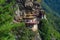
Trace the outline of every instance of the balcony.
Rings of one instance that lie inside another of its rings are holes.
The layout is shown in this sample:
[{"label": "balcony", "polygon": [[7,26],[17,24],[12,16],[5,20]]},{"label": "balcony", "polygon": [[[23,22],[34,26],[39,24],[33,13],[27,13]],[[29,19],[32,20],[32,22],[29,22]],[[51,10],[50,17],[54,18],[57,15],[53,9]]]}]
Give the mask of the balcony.
[{"label": "balcony", "polygon": [[38,24],[38,21],[36,19],[32,19],[30,20],[25,20],[25,23],[28,24]]},{"label": "balcony", "polygon": [[38,24],[38,22],[24,22],[27,24]]},{"label": "balcony", "polygon": [[25,16],[22,18],[27,19],[32,19],[36,17],[32,16]]},{"label": "balcony", "polygon": [[26,14],[26,16],[37,16],[37,14]]}]

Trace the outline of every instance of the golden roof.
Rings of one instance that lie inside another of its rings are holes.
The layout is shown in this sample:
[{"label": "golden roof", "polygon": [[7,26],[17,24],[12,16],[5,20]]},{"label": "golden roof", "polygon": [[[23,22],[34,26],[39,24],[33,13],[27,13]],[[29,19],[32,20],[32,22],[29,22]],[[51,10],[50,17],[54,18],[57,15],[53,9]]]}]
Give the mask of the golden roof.
[{"label": "golden roof", "polygon": [[26,14],[26,16],[36,16],[38,14]]},{"label": "golden roof", "polygon": [[33,16],[25,16],[22,18],[27,18],[30,19],[35,17]]}]

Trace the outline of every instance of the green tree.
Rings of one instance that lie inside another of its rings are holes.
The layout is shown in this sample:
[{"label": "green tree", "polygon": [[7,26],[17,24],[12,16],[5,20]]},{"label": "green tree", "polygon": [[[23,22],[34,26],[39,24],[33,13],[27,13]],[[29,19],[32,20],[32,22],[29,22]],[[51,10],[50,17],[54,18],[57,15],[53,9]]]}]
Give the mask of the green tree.
[{"label": "green tree", "polygon": [[0,0],[0,40],[8,40],[9,38],[9,40],[13,39],[14,40],[14,38],[12,34],[11,35],[10,31],[13,26],[12,23],[13,17],[14,16],[10,14],[13,14],[13,9],[10,7],[14,4],[8,3],[10,4],[6,3],[6,0]]}]

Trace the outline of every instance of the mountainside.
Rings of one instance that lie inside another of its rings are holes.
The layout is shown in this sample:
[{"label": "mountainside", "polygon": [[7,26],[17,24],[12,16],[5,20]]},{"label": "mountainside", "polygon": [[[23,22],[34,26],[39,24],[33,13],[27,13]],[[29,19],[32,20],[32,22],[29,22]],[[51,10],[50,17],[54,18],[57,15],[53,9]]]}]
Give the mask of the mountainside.
[{"label": "mountainside", "polygon": [[[59,35],[60,35],[60,15],[59,15],[59,12],[58,12],[59,10],[53,8],[57,8],[59,5],[58,6],[56,5],[55,7],[54,5],[53,2],[55,2],[55,0],[53,1],[52,0],[42,0],[41,4],[44,10],[45,10],[48,21],[45,21],[44,19],[42,23],[42,26],[41,25],[39,26],[40,27],[40,33],[43,40],[60,40],[60,36]],[[52,3],[51,2],[52,2]],[[50,5],[49,5],[50,4]],[[57,6],[57,7],[56,6]],[[56,10],[57,10],[57,11]],[[44,24],[44,25],[43,25]]]},{"label": "mountainside", "polygon": [[[47,14],[47,17],[49,21],[52,21],[53,23],[52,23],[54,26],[56,30],[60,31],[60,21],[59,20],[60,20],[60,15],[59,15],[59,12],[56,12],[59,11],[59,10],[56,9],[57,11],[55,11],[55,9],[54,8],[56,8],[59,7],[59,5],[58,6],[56,5],[55,7],[53,3],[51,4],[51,2],[47,0],[48,1],[44,0],[44,1],[43,0],[41,4],[44,10],[46,11]],[[52,2],[55,2],[55,0],[53,1]],[[54,7],[53,9],[52,6]],[[49,4],[50,4],[50,7]],[[56,4],[56,3],[55,3]],[[57,6],[57,7],[56,6]]]},{"label": "mountainside", "polygon": [[[4,0],[0,0],[0,6],[1,4],[0,9],[0,40],[32,40],[35,36],[36,35],[35,32],[34,32],[28,28],[26,26],[24,22],[20,23],[21,22],[17,23],[13,23],[14,16],[16,15],[14,13],[16,9],[15,5],[16,6],[15,4],[16,0],[7,0],[9,1]],[[59,12],[60,8],[60,4],[59,6],[60,2],[59,0],[42,0],[41,5],[42,7],[45,11],[46,17],[47,15],[47,20],[44,19],[39,21],[41,22],[38,24],[38,28],[40,30],[38,31],[40,35],[37,36],[41,36],[41,39],[44,40],[60,40],[60,14],[59,16],[60,10]],[[40,0],[37,1],[39,2]],[[20,3],[19,6],[20,8]],[[36,38],[37,38],[37,37],[36,36]]]},{"label": "mountainside", "polygon": [[58,13],[60,13],[60,10],[59,12],[60,8],[60,0],[43,0],[50,8]]}]

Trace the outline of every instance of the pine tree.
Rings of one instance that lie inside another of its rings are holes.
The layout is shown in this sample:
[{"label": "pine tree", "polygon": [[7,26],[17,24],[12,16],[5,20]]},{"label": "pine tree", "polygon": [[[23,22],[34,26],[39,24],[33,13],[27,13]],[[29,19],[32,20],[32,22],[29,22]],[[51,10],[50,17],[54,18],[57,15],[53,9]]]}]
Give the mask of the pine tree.
[{"label": "pine tree", "polygon": [[13,9],[10,7],[14,4],[11,4],[14,2],[8,3],[10,4],[6,3],[6,0],[0,0],[0,40],[8,40],[8,39],[12,40],[13,38],[13,36],[10,32],[11,28],[13,27],[12,23],[13,19]]}]

